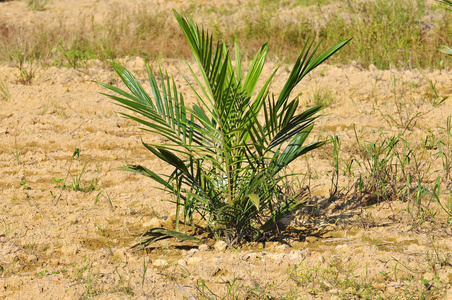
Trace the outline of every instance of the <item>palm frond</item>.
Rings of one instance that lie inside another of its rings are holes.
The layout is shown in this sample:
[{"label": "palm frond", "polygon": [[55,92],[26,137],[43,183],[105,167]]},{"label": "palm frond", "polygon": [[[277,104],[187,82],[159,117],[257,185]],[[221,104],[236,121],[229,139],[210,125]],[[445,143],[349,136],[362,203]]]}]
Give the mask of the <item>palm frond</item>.
[{"label": "palm frond", "polygon": [[435,0],[439,3],[444,5],[446,6],[442,6],[442,8],[452,11],[452,0]]},{"label": "palm frond", "polygon": [[276,104],[276,110],[278,111],[283,105],[296,85],[309,73],[334,54],[351,41],[351,38],[342,41],[336,45],[326,51],[322,52],[316,56],[315,55],[318,50],[320,46],[320,43],[311,51],[312,46],[314,41],[307,40],[300,55],[299,56],[289,76],[289,78],[281,91]]},{"label": "palm frond", "polygon": [[187,240],[199,242],[201,241],[196,237],[181,233],[176,231],[172,231],[164,228],[152,228],[150,229],[149,229],[144,233],[140,236],[140,239],[144,237],[150,237],[143,240],[140,240],[138,243],[131,247],[132,248],[140,247],[145,248],[154,242],[171,238],[176,238],[182,240],[182,241]]},{"label": "palm frond", "polygon": [[445,46],[443,46],[440,50],[440,51],[449,55],[452,55],[452,48]]}]

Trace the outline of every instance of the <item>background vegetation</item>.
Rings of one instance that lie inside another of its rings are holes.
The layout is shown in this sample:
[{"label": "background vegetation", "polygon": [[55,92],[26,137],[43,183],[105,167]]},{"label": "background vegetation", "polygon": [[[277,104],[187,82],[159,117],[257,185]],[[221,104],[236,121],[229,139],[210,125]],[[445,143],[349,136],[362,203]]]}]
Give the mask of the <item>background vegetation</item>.
[{"label": "background vegetation", "polygon": [[[365,68],[372,64],[381,69],[396,68],[441,68],[450,67],[450,59],[443,53],[431,55],[444,45],[452,45],[451,24],[452,15],[437,7],[439,3],[425,0],[386,0],[366,1],[332,0],[315,1],[309,0],[292,1],[282,0],[241,1],[239,5],[228,5],[212,2],[201,5],[189,2],[183,5],[182,10],[194,16],[204,27],[214,29],[214,37],[230,41],[237,36],[246,54],[253,54],[265,41],[272,45],[270,55],[285,62],[294,61],[300,48],[310,36],[324,41],[323,45],[331,45],[350,36],[354,37],[351,48],[336,55],[329,63],[357,64]],[[61,20],[39,24],[9,24],[6,18],[0,17],[0,61],[14,63],[39,59],[49,64],[82,67],[88,59],[100,59],[104,61],[126,56],[142,56],[148,59],[190,57],[190,51],[169,12],[156,6],[149,8],[143,4],[130,11],[124,11],[122,7],[113,5],[105,12],[106,16],[100,21],[89,15],[80,18],[78,24],[67,24]],[[52,4],[40,3],[39,10],[46,10],[37,12],[30,3],[26,9],[38,13],[52,13]]]}]

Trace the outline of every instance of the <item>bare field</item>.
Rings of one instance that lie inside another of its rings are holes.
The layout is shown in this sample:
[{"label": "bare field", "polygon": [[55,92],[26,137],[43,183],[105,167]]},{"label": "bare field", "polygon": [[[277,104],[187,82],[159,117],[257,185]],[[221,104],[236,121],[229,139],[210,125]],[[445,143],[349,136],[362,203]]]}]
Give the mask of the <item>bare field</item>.
[{"label": "bare field", "polygon": [[[393,69],[381,71],[372,65],[367,69],[354,65],[323,65],[303,80],[297,89],[302,109],[314,104],[325,103],[324,116],[317,122],[312,137],[321,140],[336,135],[340,138],[338,192],[331,196],[334,183],[333,144],[329,144],[293,164],[291,171],[300,173],[294,188],[309,185],[312,207],[300,209],[281,223],[282,232],[266,243],[250,243],[234,249],[208,238],[204,244],[170,241],[161,242],[146,251],[131,249],[140,234],[150,227],[173,227],[174,209],[170,196],[155,188],[147,178],[117,170],[127,163],[144,165],[157,172],[168,173],[172,170],[146,151],[140,142],[157,138],[139,130],[137,124],[117,115],[119,109],[100,93],[105,91],[95,81],[121,86],[119,79],[107,65],[97,60],[88,60],[86,66],[72,68],[36,64],[36,69],[23,68],[34,73],[28,84],[23,84],[23,72],[12,64],[0,66],[1,111],[0,118],[0,298],[13,299],[298,299],[452,299],[452,273],[451,184],[452,141],[446,124],[452,113],[451,99],[441,100],[452,94],[452,72],[448,70]],[[189,87],[177,70],[185,74],[189,70],[181,59],[151,61],[153,67],[163,66],[172,74],[181,92],[189,92]],[[148,88],[143,58],[135,57],[118,60]],[[279,91],[292,66],[275,61],[269,63],[263,73],[269,76],[274,67],[281,66],[271,87]],[[24,2],[0,3],[0,11],[7,7],[10,18],[18,18],[26,6]],[[49,6],[51,11],[66,11],[71,2],[53,1]],[[93,4],[81,1],[73,10],[89,14]],[[386,146],[392,137],[401,139],[392,149]],[[175,1],[175,5],[189,5],[182,1]],[[194,101],[188,93],[187,102]]]}]

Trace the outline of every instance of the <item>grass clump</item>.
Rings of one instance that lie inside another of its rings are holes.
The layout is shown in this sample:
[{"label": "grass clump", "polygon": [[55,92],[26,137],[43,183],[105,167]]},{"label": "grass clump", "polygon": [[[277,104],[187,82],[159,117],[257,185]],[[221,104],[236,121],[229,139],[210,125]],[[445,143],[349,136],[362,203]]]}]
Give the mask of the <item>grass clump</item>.
[{"label": "grass clump", "polygon": [[[149,96],[137,80],[121,66],[114,64],[114,68],[131,93],[107,84],[102,85],[120,96],[107,95],[125,108],[141,116],[137,117],[127,114],[123,115],[144,125],[146,130],[161,136],[167,141],[163,144],[150,144],[143,142],[144,146],[157,157],[175,168],[169,176],[157,174],[143,166],[129,165],[123,169],[149,177],[175,196],[176,218],[181,213],[185,224],[195,225],[195,214],[199,215],[205,228],[220,238],[224,238],[231,244],[257,239],[274,228],[278,221],[304,203],[304,198],[284,194],[280,186],[288,176],[281,171],[295,159],[323,145],[325,141],[313,142],[305,145],[321,106],[315,106],[297,115],[298,99],[290,99],[291,92],[306,75],[348,43],[349,39],[343,41],[326,51],[319,51],[319,47],[308,41],[304,46],[285,85],[277,96],[270,94],[269,87],[276,69],[260,90],[256,89],[268,52],[268,45],[264,44],[254,57],[246,74],[241,62],[241,53],[236,42],[233,55],[223,43],[214,43],[212,37],[207,31],[199,29],[191,20],[174,13],[192,51],[200,76],[190,66],[191,76],[195,79],[196,87],[187,80],[198,101],[191,109],[185,103],[184,96],[178,92],[176,83],[165,72],[160,71],[161,86],[159,86],[151,68],[147,68],[153,96]],[[142,243],[146,244],[152,240],[181,235],[172,231],[151,230],[147,233],[151,238]],[[176,219],[176,231],[178,231],[178,219]]]},{"label": "grass clump", "polygon": [[44,11],[46,8],[46,6],[49,2],[49,0],[28,0],[27,3],[27,7],[34,11]]},{"label": "grass clump", "polygon": [[330,106],[334,101],[334,97],[332,91],[327,88],[321,88],[317,87],[314,91],[312,99],[312,103],[315,105],[320,105],[326,107]]},{"label": "grass clump", "polygon": [[[84,184],[86,182],[82,178],[85,173],[86,173],[86,169],[90,161],[88,161],[84,164],[82,169],[79,174],[74,175],[70,172],[75,158],[80,164],[80,149],[76,147],[69,162],[69,166],[65,178],[60,178],[52,177],[52,181],[56,184],[54,188],[60,189],[61,191],[58,196],[51,191],[50,192],[54,200],[55,206],[60,199],[62,195],[63,191],[90,192],[96,190],[97,186],[97,178],[92,179],[88,185]],[[67,181],[70,175],[72,182],[70,185],[66,184]],[[97,196],[100,197],[101,193]]]},{"label": "grass clump", "polygon": [[10,99],[11,98],[10,89],[9,91],[9,86],[6,80],[4,80],[0,79],[0,98],[1,100],[6,101]]}]

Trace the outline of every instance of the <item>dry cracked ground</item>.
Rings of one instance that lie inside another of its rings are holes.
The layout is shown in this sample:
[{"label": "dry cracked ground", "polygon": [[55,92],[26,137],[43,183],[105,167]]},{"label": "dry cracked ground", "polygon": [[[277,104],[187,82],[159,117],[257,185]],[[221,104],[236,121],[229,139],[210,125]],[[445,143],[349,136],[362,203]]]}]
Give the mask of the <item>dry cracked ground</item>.
[{"label": "dry cracked ground", "polygon": [[[359,174],[367,175],[362,146],[368,142],[378,143],[401,132],[407,145],[420,151],[409,165],[422,181],[421,185],[430,192],[437,176],[443,176],[443,161],[436,155],[438,148],[434,142],[423,152],[411,145],[425,145],[432,139],[447,136],[447,119],[452,113],[452,100],[437,103],[452,92],[452,70],[390,70],[364,69],[357,66],[322,66],[302,81],[298,89],[301,110],[318,101],[325,103],[324,115],[315,126],[312,139],[326,139],[333,134],[341,139],[339,191],[336,197],[330,197],[333,172],[332,143],[294,163],[292,171],[301,173],[293,187],[309,184],[312,208],[301,209],[282,221],[284,230],[267,243],[249,243],[235,249],[215,240],[205,240],[204,244],[170,241],[162,242],[145,251],[132,249],[139,235],[150,227],[172,226],[174,211],[170,196],[159,190],[148,179],[117,169],[127,163],[145,165],[158,172],[170,172],[171,168],[161,163],[143,148],[140,140],[152,140],[157,138],[139,130],[137,124],[118,115],[120,109],[99,93],[105,92],[94,80],[122,86],[119,79],[108,65],[94,61],[84,69],[38,67],[29,85],[18,82],[20,71],[13,65],[0,65],[0,77],[10,96],[1,101],[0,124],[0,298],[9,299],[264,299],[452,299],[452,231],[449,217],[428,192],[422,194],[413,182],[410,195],[383,199],[370,197],[359,189]],[[164,60],[151,65],[167,68],[183,92],[189,93],[189,87],[177,70],[183,73],[189,70],[182,60]],[[140,57],[120,60],[148,88],[143,61]],[[291,66],[282,64],[272,85],[273,92],[281,89]],[[439,198],[446,209],[450,209],[450,182],[443,182]],[[20,11],[22,2],[0,3],[0,11],[8,6],[12,13]],[[266,78],[279,63],[270,61],[263,73]],[[402,147],[401,156],[410,152]],[[55,10],[62,4],[54,0]],[[71,189],[78,183],[81,190]]]}]

